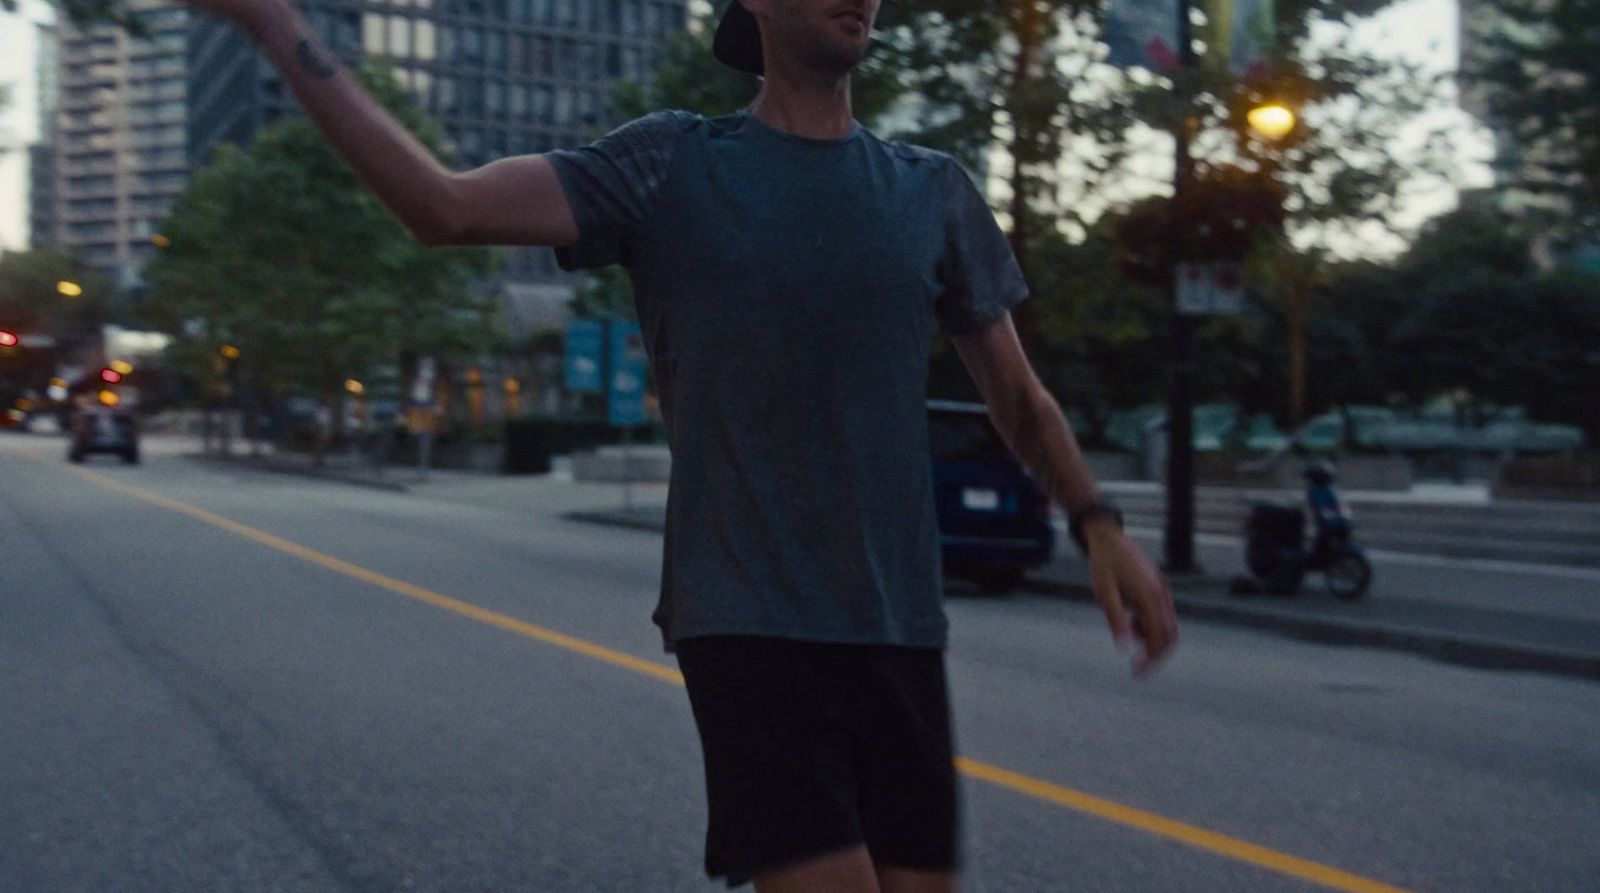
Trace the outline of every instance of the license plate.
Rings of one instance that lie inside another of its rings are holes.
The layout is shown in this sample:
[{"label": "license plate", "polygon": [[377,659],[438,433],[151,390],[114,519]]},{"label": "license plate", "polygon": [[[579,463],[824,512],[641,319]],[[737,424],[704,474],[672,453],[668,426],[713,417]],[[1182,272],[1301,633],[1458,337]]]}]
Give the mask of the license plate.
[{"label": "license plate", "polygon": [[994,511],[998,509],[1000,504],[998,492],[992,489],[964,488],[962,492],[962,504],[965,509],[976,511]]}]

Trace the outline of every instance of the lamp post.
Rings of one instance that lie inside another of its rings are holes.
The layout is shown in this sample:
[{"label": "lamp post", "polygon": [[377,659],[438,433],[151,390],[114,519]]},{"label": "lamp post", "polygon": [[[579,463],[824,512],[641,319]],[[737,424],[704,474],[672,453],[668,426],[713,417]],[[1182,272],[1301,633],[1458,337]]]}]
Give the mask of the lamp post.
[{"label": "lamp post", "polygon": [[1166,523],[1164,545],[1164,569],[1169,573],[1196,572],[1194,557],[1195,496],[1193,434],[1194,319],[1180,311],[1178,266],[1184,257],[1185,234],[1179,212],[1189,192],[1193,173],[1190,143],[1194,100],[1186,73],[1196,64],[1191,31],[1191,0],[1177,0],[1179,67],[1173,78],[1180,114],[1174,134],[1175,144],[1174,186],[1169,225],[1171,312],[1170,335],[1171,341],[1167,417]]},{"label": "lamp post", "polygon": [[[1180,66],[1174,81],[1180,116],[1174,133],[1175,149],[1174,184],[1169,225],[1169,247],[1171,263],[1171,344],[1167,415],[1166,525],[1164,532],[1164,569],[1172,574],[1199,572],[1194,556],[1195,492],[1193,429],[1195,358],[1194,342],[1196,319],[1186,311],[1180,299],[1181,280],[1179,269],[1186,259],[1187,235],[1182,211],[1193,190],[1194,167],[1190,149],[1194,119],[1194,94],[1185,75],[1197,62],[1192,39],[1190,19],[1192,0],[1178,0],[1178,35]],[[1298,124],[1296,113],[1287,106],[1276,102],[1257,105],[1246,114],[1249,127],[1267,141],[1276,144],[1293,132]],[[1303,386],[1303,367],[1297,380]]]}]

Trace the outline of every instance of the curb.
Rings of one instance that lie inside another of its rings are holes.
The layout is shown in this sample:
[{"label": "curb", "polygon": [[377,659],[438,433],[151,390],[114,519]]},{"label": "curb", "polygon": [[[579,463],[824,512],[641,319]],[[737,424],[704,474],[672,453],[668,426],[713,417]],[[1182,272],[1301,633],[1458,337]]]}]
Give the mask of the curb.
[{"label": "curb", "polygon": [[[1175,609],[1184,617],[1279,633],[1293,638],[1328,645],[1377,648],[1413,654],[1456,665],[1486,669],[1536,672],[1600,681],[1600,654],[1489,639],[1437,629],[1298,615],[1286,611],[1255,608],[1207,597],[1185,596],[1181,580],[1174,589]],[[662,532],[660,511],[587,510],[566,513],[563,517],[577,522]],[[1030,593],[1092,602],[1092,591],[1084,584],[1034,576],[1024,581],[1019,588]],[[1201,580],[1196,582],[1226,585],[1226,581]]]},{"label": "curb", "polygon": [[252,458],[245,456],[223,456],[201,453],[185,453],[184,458],[191,460],[278,474],[284,474],[353,485],[395,492],[408,492],[410,488],[400,482],[342,472],[336,469],[317,469],[296,463],[286,463],[262,457]]},{"label": "curb", "polygon": [[[1441,630],[1295,615],[1284,611],[1254,609],[1206,598],[1186,597],[1180,589],[1174,589],[1175,608],[1181,616],[1282,633],[1293,638],[1328,645],[1376,648],[1411,653],[1452,664],[1485,669],[1539,672],[1600,681],[1600,654],[1494,640]],[[1093,601],[1092,591],[1086,585],[1032,578],[1021,585],[1025,591],[1083,601]]]},{"label": "curb", "polygon": [[664,528],[659,512],[640,512],[633,514],[620,510],[594,511],[581,510],[564,513],[561,517],[577,522],[662,533]]}]

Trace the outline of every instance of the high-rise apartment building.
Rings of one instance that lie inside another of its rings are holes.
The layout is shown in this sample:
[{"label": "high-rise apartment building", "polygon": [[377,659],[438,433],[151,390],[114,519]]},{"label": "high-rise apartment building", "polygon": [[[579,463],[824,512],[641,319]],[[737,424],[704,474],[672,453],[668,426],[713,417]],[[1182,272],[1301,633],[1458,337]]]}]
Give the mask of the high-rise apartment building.
[{"label": "high-rise apartment building", "polygon": [[180,8],[154,0],[129,0],[126,7],[144,23],[150,37],[135,40],[118,27],[96,26],[84,31],[63,23],[59,32],[59,102],[53,118],[54,245],[80,254],[89,265],[110,275],[124,290],[140,286],[140,271],[156,247],[150,242],[187,181],[185,43],[189,14]]},{"label": "high-rise apartment building", "polygon": [[[327,46],[349,64],[368,56],[388,62],[419,104],[442,125],[457,168],[471,168],[504,156],[579,145],[620,122],[608,107],[617,81],[647,79],[659,65],[665,36],[686,29],[689,0],[298,0],[309,21]],[[297,108],[277,73],[232,25],[200,19],[189,39],[190,161],[199,166],[220,142],[247,142],[257,130]],[[511,252],[499,286],[511,327],[520,331],[558,324],[570,289],[548,250],[520,249]]]},{"label": "high-rise apartment building", "polygon": [[[1584,209],[1575,206],[1571,191],[1563,188],[1571,182],[1571,173],[1558,173],[1571,161],[1570,150],[1559,135],[1527,136],[1518,130],[1519,121],[1509,120],[1504,104],[1506,87],[1470,76],[1493,65],[1506,43],[1536,46],[1545,38],[1539,29],[1509,15],[1494,0],[1460,0],[1461,71],[1469,73],[1462,90],[1462,106],[1490,130],[1495,140],[1494,168],[1497,180],[1492,196],[1495,206],[1533,226],[1535,258],[1542,265],[1575,264],[1600,267],[1600,246],[1593,239],[1575,238],[1562,225]],[[1543,0],[1539,8],[1551,8],[1556,0]],[[1542,184],[1548,188],[1535,191],[1527,184]],[[1564,75],[1546,72],[1543,76],[1552,80]]]},{"label": "high-rise apartment building", "polygon": [[53,245],[56,237],[56,210],[54,116],[59,103],[59,65],[56,29],[53,24],[36,24],[36,72],[38,123],[36,142],[29,146],[29,226],[31,246],[37,248]]}]

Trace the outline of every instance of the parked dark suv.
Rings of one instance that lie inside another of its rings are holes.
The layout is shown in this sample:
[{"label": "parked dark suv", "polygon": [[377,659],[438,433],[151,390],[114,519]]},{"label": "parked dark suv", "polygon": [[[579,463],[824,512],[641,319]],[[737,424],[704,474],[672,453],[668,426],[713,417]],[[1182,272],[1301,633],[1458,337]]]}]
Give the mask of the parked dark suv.
[{"label": "parked dark suv", "polygon": [[991,424],[983,404],[942,401],[928,401],[933,477],[945,575],[974,581],[986,592],[1005,592],[1017,586],[1027,570],[1046,564],[1051,558],[1055,538],[1048,501],[1031,477],[1024,471]]},{"label": "parked dark suv", "polygon": [[73,415],[70,433],[69,461],[82,463],[87,455],[95,453],[111,453],[121,456],[125,463],[136,464],[140,460],[138,427],[131,413],[111,407],[91,406],[80,410]]}]

